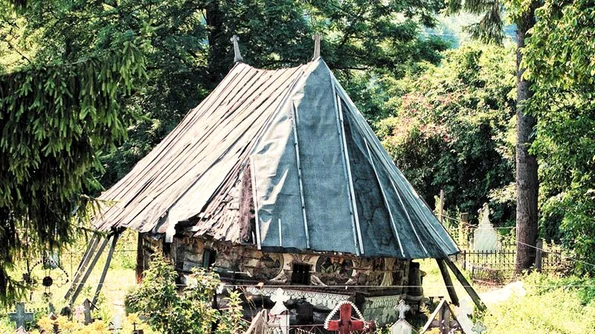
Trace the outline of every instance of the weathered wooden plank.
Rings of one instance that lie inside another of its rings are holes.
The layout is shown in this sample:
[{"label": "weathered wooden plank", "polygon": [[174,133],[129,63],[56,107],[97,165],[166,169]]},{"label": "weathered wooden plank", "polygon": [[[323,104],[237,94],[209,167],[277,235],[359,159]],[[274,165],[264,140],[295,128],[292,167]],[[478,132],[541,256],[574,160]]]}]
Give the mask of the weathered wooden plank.
[{"label": "weathered wooden plank", "polygon": [[96,305],[99,294],[103,286],[107,272],[111,263],[112,258],[116,247],[117,241],[119,237],[120,233],[115,233],[112,237],[112,242],[110,246],[109,252],[102,272],[92,301],[92,305]]},{"label": "weathered wooden plank", "polygon": [[99,238],[100,238],[98,234],[94,234],[78,266],[74,276],[71,282],[70,286],[65,295],[64,298],[66,300],[70,297],[78,285],[81,277],[94,253],[98,244]]},{"label": "weathered wooden plank", "polygon": [[105,238],[102,242],[94,256],[93,259],[86,270],[84,275],[78,284],[77,282],[76,287],[73,281],[74,291],[71,296],[69,301],[69,305],[73,305],[91,273],[93,270],[97,262],[104,250],[108,242],[109,238]]},{"label": "weathered wooden plank", "polygon": [[[239,171],[242,158],[248,154],[244,141],[238,142],[241,137],[252,135],[262,127],[275,107],[288,87],[296,78],[300,68],[295,68],[284,71],[264,71],[245,66],[235,79],[224,88],[222,94],[211,94],[219,98],[210,101],[210,105],[202,104],[192,112],[194,116],[175,130],[176,134],[167,137],[164,144],[157,148],[160,152],[146,159],[152,164],[146,163],[138,167],[138,173],[116,186],[121,188],[119,192],[113,191],[106,193],[103,197],[123,195],[121,207],[106,211],[104,219],[113,221],[115,226],[123,225],[143,231],[152,229],[166,211],[182,199],[197,184],[208,184],[212,186],[201,193],[203,203],[214,196],[208,192],[229,191]],[[214,168],[223,159],[234,162],[231,174],[220,174],[226,168]],[[200,205],[196,205],[193,210],[201,210]],[[194,138],[194,133],[200,133],[201,137]],[[158,170],[157,177],[149,177]],[[188,131],[194,124],[198,127]],[[212,175],[214,169],[221,170]],[[222,115],[221,108],[227,108]],[[98,225],[105,228],[112,225]],[[221,145],[211,145],[216,141]],[[203,110],[207,106],[210,112]],[[200,169],[203,173],[197,174]],[[171,144],[176,148],[166,145]]]},{"label": "weathered wooden plank", "polygon": [[446,265],[443,259],[437,258],[436,261],[438,265],[448,293],[452,303],[457,306],[461,305],[460,304],[458,297],[451,278]]},{"label": "weathered wooden plank", "polygon": [[485,304],[481,301],[480,297],[461,272],[458,268],[448,257],[444,257],[443,259],[446,264],[451,270],[462,285],[473,301],[480,310],[486,310]]}]

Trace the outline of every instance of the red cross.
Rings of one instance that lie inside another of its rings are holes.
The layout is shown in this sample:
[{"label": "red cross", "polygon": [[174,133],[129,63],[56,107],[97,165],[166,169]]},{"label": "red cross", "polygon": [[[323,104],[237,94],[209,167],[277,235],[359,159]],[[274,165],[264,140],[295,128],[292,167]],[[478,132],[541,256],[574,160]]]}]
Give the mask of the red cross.
[{"label": "red cross", "polygon": [[338,331],[342,334],[347,334],[352,331],[359,330],[364,330],[365,324],[363,320],[356,319],[352,319],[352,307],[349,303],[345,303],[340,306],[340,320],[330,320],[328,323],[328,331]]}]

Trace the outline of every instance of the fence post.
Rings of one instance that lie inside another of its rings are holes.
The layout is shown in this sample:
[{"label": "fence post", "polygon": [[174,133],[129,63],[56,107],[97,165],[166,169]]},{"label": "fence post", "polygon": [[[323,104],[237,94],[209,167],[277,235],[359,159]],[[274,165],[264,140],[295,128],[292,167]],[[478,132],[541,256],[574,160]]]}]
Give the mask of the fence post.
[{"label": "fence post", "polygon": [[537,272],[541,272],[542,270],[543,247],[543,238],[542,240],[541,238],[537,240],[536,247],[536,253],[535,264]]},{"label": "fence post", "polygon": [[460,214],[459,233],[459,245],[464,245],[465,249],[469,247],[468,242],[468,230],[467,232],[468,224],[468,213],[462,213]]},{"label": "fence post", "polygon": [[444,225],[443,217],[444,203],[444,189],[442,189],[440,190],[439,205],[439,219],[440,223]]}]

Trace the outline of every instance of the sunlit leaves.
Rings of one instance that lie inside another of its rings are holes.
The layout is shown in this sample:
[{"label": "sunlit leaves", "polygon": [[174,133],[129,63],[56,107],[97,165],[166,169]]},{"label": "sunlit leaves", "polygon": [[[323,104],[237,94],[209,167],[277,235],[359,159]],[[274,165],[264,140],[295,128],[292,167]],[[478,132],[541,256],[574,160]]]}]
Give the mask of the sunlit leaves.
[{"label": "sunlit leaves", "polygon": [[470,213],[472,218],[484,203],[492,200],[493,218],[496,223],[505,223],[513,219],[514,203],[494,196],[501,193],[513,180],[514,143],[509,141],[509,134],[515,127],[510,121],[514,114],[514,101],[511,97],[514,87],[514,57],[511,49],[470,45],[460,49],[447,52],[440,67],[430,66],[422,72],[407,77],[392,85],[394,98],[388,103],[395,108],[395,116],[381,121],[378,132],[383,139],[383,143],[397,164],[412,183],[429,202],[441,189],[445,190],[447,208]]},{"label": "sunlit leaves", "polygon": [[[524,54],[524,64],[527,68],[526,76],[533,81],[535,93],[530,105],[531,112],[539,118],[539,128],[533,150],[541,157],[540,169],[543,203],[543,220],[546,228],[560,224],[561,234],[557,235],[582,259],[591,263],[595,262],[595,239],[591,236],[595,223],[595,199],[592,195],[595,184],[595,107],[594,98],[595,84],[594,80],[595,68],[595,9],[590,1],[578,1],[563,3],[556,1],[545,1],[542,7],[536,10],[538,20],[531,32]],[[578,265],[579,271],[595,273],[595,267]]]}]

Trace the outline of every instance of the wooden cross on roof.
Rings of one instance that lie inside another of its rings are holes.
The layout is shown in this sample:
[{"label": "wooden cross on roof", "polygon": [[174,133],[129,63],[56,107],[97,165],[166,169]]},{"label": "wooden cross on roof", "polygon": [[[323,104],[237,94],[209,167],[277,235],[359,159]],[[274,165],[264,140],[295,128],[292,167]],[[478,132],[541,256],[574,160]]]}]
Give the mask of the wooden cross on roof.
[{"label": "wooden cross on roof", "polygon": [[319,33],[315,33],[312,38],[314,41],[314,51],[312,60],[315,60],[320,57],[320,50],[321,36]]},{"label": "wooden cross on roof", "polygon": [[[339,314],[340,316],[338,320],[327,320],[325,323],[325,329],[332,331],[337,331],[341,334],[347,334],[351,332],[356,330],[360,331],[365,329],[366,324],[364,319],[356,319],[352,317],[352,312],[354,308],[350,302],[344,302],[339,305]],[[330,318],[336,313],[337,307],[329,315]],[[356,307],[355,310],[359,313]]]},{"label": "wooden cross on roof", "polygon": [[9,313],[8,315],[11,320],[15,322],[17,328],[24,327],[25,323],[33,321],[33,313],[29,312],[26,312],[23,302],[17,302],[15,312]]},{"label": "wooden cross on roof", "polygon": [[234,56],[234,62],[243,62],[243,58],[240,52],[239,43],[239,38],[237,35],[233,35],[232,39],[231,37],[232,44],[233,42]]}]

